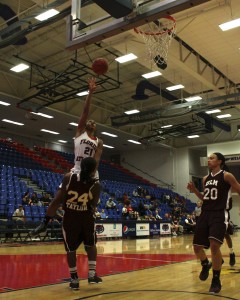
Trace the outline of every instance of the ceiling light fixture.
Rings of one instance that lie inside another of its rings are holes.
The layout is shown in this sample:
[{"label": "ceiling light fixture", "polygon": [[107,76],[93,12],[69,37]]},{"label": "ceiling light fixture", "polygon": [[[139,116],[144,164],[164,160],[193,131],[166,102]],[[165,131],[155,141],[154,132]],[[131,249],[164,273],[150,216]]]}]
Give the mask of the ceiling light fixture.
[{"label": "ceiling light fixture", "polygon": [[51,10],[48,10],[43,13],[42,13],[35,17],[35,19],[40,20],[38,21],[43,21],[48,19],[60,13],[58,12],[60,11],[58,11],[54,9],[49,9]]},{"label": "ceiling light fixture", "polygon": [[11,105],[12,104],[2,101],[0,101],[0,105],[7,106]]},{"label": "ceiling light fixture", "polygon": [[186,137],[190,139],[193,138],[198,138],[200,136],[198,135],[190,135]]},{"label": "ceiling light fixture", "polygon": [[56,135],[60,134],[57,132],[44,129],[39,130],[45,132],[50,133]]},{"label": "ceiling light fixture", "polygon": [[142,144],[140,142],[133,140],[126,140],[129,142],[136,144]]},{"label": "ceiling light fixture", "polygon": [[103,147],[107,148],[111,148],[111,149],[115,147],[111,146],[108,146],[110,145],[103,144]]},{"label": "ceiling light fixture", "polygon": [[53,116],[41,113],[30,112],[33,114],[47,118],[55,118]]},{"label": "ceiling light fixture", "polygon": [[62,143],[67,143],[67,141],[63,140],[57,140]]},{"label": "ceiling light fixture", "polygon": [[147,73],[142,75],[142,77],[147,78],[145,79],[156,77],[162,75],[162,73],[158,71],[154,71],[154,72]]},{"label": "ceiling light fixture", "polygon": [[3,122],[5,122],[20,126],[23,126],[25,124],[17,122],[10,120],[6,119],[2,119]]},{"label": "ceiling light fixture", "polygon": [[135,109],[127,111],[125,111],[125,114],[129,115],[137,113],[139,113],[139,110]]},{"label": "ceiling light fixture", "polygon": [[166,88],[168,91],[172,91],[184,88],[185,87],[181,84],[177,84],[179,85],[170,86]]},{"label": "ceiling light fixture", "polygon": [[203,98],[199,96],[192,96],[190,97],[185,98],[186,101],[189,102],[200,100]]},{"label": "ceiling light fixture", "polygon": [[207,111],[204,113],[211,114],[222,112],[221,111],[220,109],[219,109],[215,109]]},{"label": "ceiling light fixture", "polygon": [[89,94],[89,91],[85,91],[77,93],[77,96],[84,96]]},{"label": "ceiling light fixture", "polygon": [[137,58],[137,56],[132,53],[116,58],[115,60],[120,63],[123,63],[133,60]]},{"label": "ceiling light fixture", "polygon": [[70,122],[72,123],[68,123],[73,126],[78,126],[78,124],[74,122]]},{"label": "ceiling light fixture", "polygon": [[222,119],[223,118],[227,118],[231,117],[231,114],[225,114],[221,115],[218,115],[217,118]]},{"label": "ceiling light fixture", "polygon": [[161,126],[161,128],[169,128],[173,126],[174,125],[163,125],[165,126]]},{"label": "ceiling light fixture", "polygon": [[102,132],[100,133],[111,137],[119,137],[117,135],[106,132]]},{"label": "ceiling light fixture", "polygon": [[240,26],[240,18],[233,20],[219,25],[219,26],[222,31],[226,31]]},{"label": "ceiling light fixture", "polygon": [[18,73],[19,72],[23,71],[29,68],[29,66],[23,63],[21,63],[11,68],[10,70]]}]

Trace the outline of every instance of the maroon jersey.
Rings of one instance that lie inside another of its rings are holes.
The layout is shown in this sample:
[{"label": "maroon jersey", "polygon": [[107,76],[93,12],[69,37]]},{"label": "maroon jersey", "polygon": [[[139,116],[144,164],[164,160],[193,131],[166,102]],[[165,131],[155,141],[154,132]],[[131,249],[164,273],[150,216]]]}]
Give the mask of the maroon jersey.
[{"label": "maroon jersey", "polygon": [[231,196],[231,186],[224,179],[224,172],[225,171],[221,170],[216,174],[214,176],[211,172],[207,177],[205,182],[204,193],[203,198],[202,211],[213,211],[220,210],[229,209],[229,203]]},{"label": "maroon jersey", "polygon": [[96,203],[93,203],[93,196],[91,191],[94,186],[98,181],[96,180],[92,180],[89,182],[81,182],[80,180],[80,176],[79,174],[75,174],[71,173],[69,181],[67,185],[66,184],[66,188],[67,196],[65,202],[64,200],[63,208],[65,212],[65,215],[73,213],[73,214],[90,211],[93,212],[93,207],[96,206]]}]

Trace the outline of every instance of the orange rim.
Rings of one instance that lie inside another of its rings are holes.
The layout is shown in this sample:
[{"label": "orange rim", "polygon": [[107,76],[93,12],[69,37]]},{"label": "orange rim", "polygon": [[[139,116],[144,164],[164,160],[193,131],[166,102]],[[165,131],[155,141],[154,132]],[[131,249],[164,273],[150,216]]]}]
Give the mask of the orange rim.
[{"label": "orange rim", "polygon": [[163,18],[171,20],[173,23],[173,24],[172,28],[164,30],[163,32],[155,32],[157,33],[151,32],[146,32],[139,29],[135,27],[134,30],[137,34],[147,35],[152,36],[158,35],[162,35],[166,33],[170,33],[175,29],[176,25],[176,19],[174,17],[170,16],[163,16],[165,17],[161,17]]}]

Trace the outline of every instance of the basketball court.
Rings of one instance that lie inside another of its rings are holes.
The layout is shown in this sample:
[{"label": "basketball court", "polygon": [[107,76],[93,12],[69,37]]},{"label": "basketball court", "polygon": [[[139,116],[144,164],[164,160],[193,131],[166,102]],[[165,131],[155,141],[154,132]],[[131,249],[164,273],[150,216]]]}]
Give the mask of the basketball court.
[{"label": "basketball court", "polygon": [[131,239],[99,241],[98,246],[97,273],[103,280],[102,284],[88,285],[87,280],[88,269],[87,258],[81,246],[78,252],[78,265],[80,281],[80,291],[73,291],[69,289],[69,276],[63,244],[59,242],[55,243],[43,243],[33,242],[27,245],[21,244],[15,244],[1,245],[0,252],[1,274],[0,299],[58,299],[131,299],[135,298],[142,299],[154,299],[158,298],[171,299],[184,299],[209,300],[215,297],[223,299],[240,299],[239,292],[240,257],[238,251],[240,245],[239,240],[239,232],[233,235],[233,242],[236,255],[236,264],[233,268],[229,266],[228,250],[225,243],[222,247],[223,257],[225,261],[222,271],[222,290],[219,295],[210,295],[208,291],[211,281],[211,272],[206,282],[202,282],[197,278],[201,269],[200,264],[195,258],[192,247],[192,235],[185,235],[177,237],[157,237],[150,239]]},{"label": "basketball court", "polygon": [[[178,37],[174,37],[178,24],[173,15],[198,5],[210,2],[206,0],[186,1],[135,1],[139,6],[129,14],[122,12],[114,21],[93,4],[81,8],[81,0],[72,0],[71,15],[67,16],[67,50],[82,50],[74,58],[71,67],[67,64],[59,66],[62,62],[70,61],[70,54],[67,58],[58,55],[65,51],[60,47],[48,57],[50,64],[54,56],[55,60],[51,67],[56,67],[54,75],[61,83],[60,90],[56,90],[56,81],[51,80],[46,75],[47,80],[36,85],[38,92],[29,96],[27,76],[24,93],[19,86],[20,93],[13,98],[19,107],[27,111],[38,111],[54,104],[55,110],[63,112],[62,120],[81,111],[81,101],[74,99],[74,105],[68,105],[65,101],[75,97],[79,82],[75,86],[71,85],[76,78],[84,82],[79,89],[83,91],[87,87],[86,78],[95,72],[103,77],[97,77],[98,93],[104,95],[95,101],[95,108],[92,114],[100,124],[111,126],[102,120],[111,120],[113,126],[142,123],[141,114],[137,121],[130,117],[122,116],[116,107],[130,108],[132,104],[127,98],[134,99],[132,95],[139,83],[131,67],[127,67],[124,76],[125,83],[134,82],[124,95],[128,96],[122,101],[121,81],[123,77],[119,77],[119,67],[113,58],[113,50],[105,52],[105,48],[113,47],[120,53],[126,53],[132,43],[139,57],[149,56],[147,60],[142,61],[142,66],[136,66],[137,70],[143,68],[163,70],[169,65],[165,73],[165,78],[172,82],[181,81],[183,74],[186,79],[188,96],[198,91],[211,91],[211,106],[225,99],[222,91],[227,91],[228,100],[235,100],[236,85],[226,76],[209,64],[198,55],[192,56],[196,51]],[[212,295],[208,293],[211,281],[211,274],[206,282],[201,282],[198,278],[201,267],[194,254],[192,246],[192,235],[185,235],[177,237],[160,237],[149,239],[100,240],[97,245],[98,249],[97,271],[104,283],[97,285],[88,285],[87,280],[88,265],[86,255],[82,246],[78,252],[78,265],[80,281],[80,291],[69,290],[69,276],[63,243],[54,243],[0,244],[0,299],[8,300],[43,299],[70,299],[74,300],[89,299],[111,299],[122,300],[129,299],[210,300],[214,298],[240,300],[239,284],[240,278],[239,232],[232,237],[236,256],[236,266],[230,267],[228,263],[228,249],[224,243],[222,250],[224,261],[221,278],[223,287],[219,295]],[[149,122],[158,119],[153,113],[153,108],[158,107],[162,114],[157,116],[169,118],[180,115],[185,119],[185,112],[195,113],[194,104],[198,110],[198,102],[193,102],[191,108],[188,103],[172,106],[173,102],[165,97],[160,87],[167,81],[163,79],[149,91],[156,97],[140,105],[145,111]],[[112,54],[105,71],[92,67],[92,61],[89,52],[93,58],[97,47],[99,47],[98,56]],[[149,128],[143,123],[139,130],[132,126],[128,133],[137,136],[149,133]],[[186,17],[181,25],[182,39],[186,27],[195,21],[195,9],[190,20]],[[52,46],[61,45],[63,36],[56,43],[58,29],[56,27],[52,39]],[[214,125],[227,133],[229,128],[225,124],[215,121]],[[88,23],[81,22],[81,14],[90,15]],[[174,96],[174,100],[184,99],[182,92]],[[43,57],[39,64],[32,64],[41,69],[45,62]],[[14,84],[9,84],[10,88],[22,83],[16,78]],[[197,71],[189,68],[199,62]],[[41,49],[41,43],[35,41],[35,47]],[[69,88],[69,92],[62,94],[62,88]],[[36,126],[28,123],[29,132]],[[160,125],[158,121],[153,130],[158,130]],[[85,53],[85,47],[95,45]],[[233,106],[237,103],[233,101],[226,105]],[[194,36],[195,32],[192,28],[189,35]],[[59,128],[64,122],[55,122]],[[182,139],[182,146],[186,146],[186,140]],[[215,133],[216,140],[220,135],[219,131]],[[170,50],[172,54],[169,62],[168,54]],[[205,16],[210,10],[210,6],[205,11]],[[176,118],[174,118],[175,125],[179,125]],[[47,84],[47,89],[40,86]],[[207,17],[202,22],[206,24]],[[112,95],[106,95],[110,90]],[[78,60],[80,56],[84,62]],[[108,69],[113,73],[106,73]],[[60,73],[62,77],[55,76]],[[113,98],[117,103],[112,103]],[[46,32],[41,36],[47,36]],[[19,115],[14,111],[13,115]],[[196,81],[192,82],[194,76]],[[181,68],[179,73],[177,68]],[[49,73],[54,73],[49,69]]]}]

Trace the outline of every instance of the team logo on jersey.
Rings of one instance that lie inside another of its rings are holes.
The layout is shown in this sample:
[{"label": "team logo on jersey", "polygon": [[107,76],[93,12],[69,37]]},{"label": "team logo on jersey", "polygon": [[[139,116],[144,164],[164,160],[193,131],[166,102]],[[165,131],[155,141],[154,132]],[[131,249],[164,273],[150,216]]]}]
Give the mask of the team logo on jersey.
[{"label": "team logo on jersey", "polygon": [[96,226],[96,230],[97,234],[100,234],[104,232],[104,226],[101,224],[97,224]]}]

